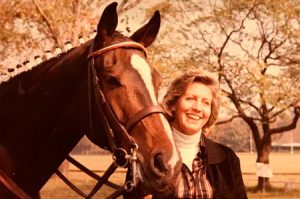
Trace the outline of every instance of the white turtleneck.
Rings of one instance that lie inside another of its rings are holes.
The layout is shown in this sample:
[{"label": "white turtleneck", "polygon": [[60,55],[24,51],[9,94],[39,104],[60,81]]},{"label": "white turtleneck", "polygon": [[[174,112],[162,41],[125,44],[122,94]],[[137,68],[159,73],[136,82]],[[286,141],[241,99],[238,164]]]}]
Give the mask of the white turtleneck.
[{"label": "white turtleneck", "polygon": [[199,144],[201,133],[201,131],[198,132],[198,133],[191,135],[184,134],[179,131],[173,127],[172,126],[172,130],[175,143],[177,147],[180,152],[182,158],[182,162],[192,171],[192,164],[199,150]]}]

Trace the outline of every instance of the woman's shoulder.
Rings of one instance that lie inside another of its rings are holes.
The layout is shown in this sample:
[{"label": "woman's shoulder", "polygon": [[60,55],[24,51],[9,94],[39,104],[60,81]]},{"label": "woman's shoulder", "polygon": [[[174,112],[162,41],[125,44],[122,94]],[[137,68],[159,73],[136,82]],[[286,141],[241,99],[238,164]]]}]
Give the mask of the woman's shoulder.
[{"label": "woman's shoulder", "polygon": [[236,154],[231,148],[220,143],[214,141],[208,138],[205,138],[205,147],[207,152],[208,160],[213,163],[222,161],[227,158],[229,157],[234,158],[238,158]]},{"label": "woman's shoulder", "polygon": [[234,152],[231,148],[221,143],[215,141],[209,138],[205,137],[205,145],[208,147],[216,147],[221,149],[222,150],[230,152]]}]

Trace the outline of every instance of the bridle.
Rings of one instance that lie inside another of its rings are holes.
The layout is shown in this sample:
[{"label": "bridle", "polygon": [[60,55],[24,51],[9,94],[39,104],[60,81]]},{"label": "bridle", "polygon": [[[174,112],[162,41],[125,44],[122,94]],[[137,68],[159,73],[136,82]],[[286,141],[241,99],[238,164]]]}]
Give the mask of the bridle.
[{"label": "bridle", "polygon": [[[97,75],[95,67],[94,58],[106,52],[119,48],[134,48],[143,51],[147,55],[145,47],[137,42],[128,41],[115,44],[93,51],[94,43],[92,43],[88,57],[89,59],[88,69],[90,70],[88,77],[91,82],[94,89],[95,96],[96,100],[96,105],[99,113],[103,113],[105,114],[100,114],[101,120],[104,124],[104,130],[107,136],[109,143],[110,150],[114,153],[120,146],[117,145],[114,138],[121,135],[123,142],[125,138],[129,144],[130,143],[131,149],[135,150],[138,146],[129,134],[129,133],[136,124],[143,119],[148,116],[155,113],[160,113],[164,114],[163,109],[158,105],[154,105],[148,106],[134,114],[128,121],[123,124],[119,122],[108,102],[101,87],[98,82],[101,82],[103,77]],[[89,92],[89,114],[92,113],[91,92]],[[92,116],[90,115],[90,127],[93,127],[92,121]],[[124,164],[120,164],[120,166],[124,166]],[[92,128],[90,132],[93,132]]]},{"label": "bridle", "polygon": [[[137,155],[138,145],[130,135],[129,132],[133,129],[135,125],[149,115],[156,113],[164,113],[163,109],[158,105],[151,105],[135,113],[125,124],[121,124],[115,115],[106,98],[101,87],[98,83],[97,78],[101,81],[103,77],[97,75],[95,67],[95,57],[99,56],[106,52],[119,48],[131,48],[140,50],[147,56],[146,50],[144,46],[136,42],[128,41],[115,44],[94,51],[94,41],[93,39],[88,57],[88,94],[89,124],[90,128],[89,132],[92,137],[94,132],[92,104],[92,92],[95,95],[96,107],[100,117],[100,121],[104,126],[104,131],[108,141],[109,149],[113,155],[113,162],[101,177],[91,171],[70,156],[67,156],[66,159],[85,173],[98,180],[97,184],[94,187],[91,192],[87,195],[80,190],[64,176],[61,172],[57,170],[56,173],[67,185],[80,195],[87,199],[90,198],[105,184],[114,188],[120,188],[107,198],[115,198],[121,195],[125,191],[131,191],[137,184],[137,169],[136,165],[137,161]],[[117,185],[108,181],[108,179],[118,167],[131,167],[132,171],[132,179],[128,180],[123,187]],[[13,193],[20,198],[25,199],[30,199],[30,197],[9,177],[0,169],[0,182],[6,186]],[[130,151],[129,153],[117,143],[115,139],[117,137],[121,137],[130,147]]]},{"label": "bridle", "polygon": [[[106,52],[119,48],[131,48],[135,49],[140,50],[147,56],[146,48],[139,43],[131,41],[122,42],[105,47],[95,51],[93,50],[94,46],[94,40],[90,48],[90,52],[88,56],[89,60],[88,67],[89,72],[88,79],[93,83],[89,84],[93,87],[88,87],[90,91],[94,90],[96,100],[96,104],[98,111],[100,114],[100,119],[104,126],[104,131],[107,137],[109,144],[109,149],[113,154],[114,159],[118,166],[123,167],[131,166],[133,174],[132,181],[127,181],[124,186],[126,191],[130,191],[136,186],[137,180],[137,175],[136,166],[137,158],[136,153],[138,149],[138,145],[137,144],[130,135],[129,132],[133,129],[135,125],[146,117],[152,114],[156,113],[160,113],[164,114],[163,109],[158,105],[154,105],[148,106],[134,114],[125,124],[121,124],[115,115],[108,102],[99,83],[103,80],[101,74],[99,77],[96,73],[95,64],[94,58],[101,55]],[[129,155],[125,149],[118,145],[115,139],[117,137],[122,137],[122,141],[128,143],[130,150]],[[89,93],[89,100],[90,128],[91,132],[93,132],[92,105],[91,101],[92,97]],[[96,78],[100,79],[97,82]]]}]

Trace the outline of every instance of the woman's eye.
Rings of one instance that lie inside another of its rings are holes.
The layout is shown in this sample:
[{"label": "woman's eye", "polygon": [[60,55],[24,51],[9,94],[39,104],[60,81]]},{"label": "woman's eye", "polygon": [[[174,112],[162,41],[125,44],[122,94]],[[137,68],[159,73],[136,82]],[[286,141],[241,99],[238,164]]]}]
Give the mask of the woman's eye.
[{"label": "woman's eye", "polygon": [[195,99],[191,97],[190,97],[186,97],[186,100],[189,101],[191,101]]},{"label": "woman's eye", "polygon": [[205,101],[202,103],[208,106],[210,105],[210,102],[209,101]]},{"label": "woman's eye", "polygon": [[104,79],[106,82],[108,84],[112,86],[118,87],[122,86],[119,80],[115,77],[108,75],[109,76],[105,76]]}]

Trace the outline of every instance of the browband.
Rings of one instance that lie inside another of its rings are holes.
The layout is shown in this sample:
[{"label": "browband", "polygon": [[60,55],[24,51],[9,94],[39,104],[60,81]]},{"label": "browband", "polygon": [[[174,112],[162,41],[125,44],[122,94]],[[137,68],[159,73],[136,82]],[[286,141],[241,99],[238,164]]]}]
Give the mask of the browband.
[{"label": "browband", "polygon": [[123,42],[111,45],[89,53],[88,58],[94,57],[106,52],[117,48],[128,47],[136,48],[142,50],[145,54],[146,58],[147,56],[147,52],[145,47],[141,44],[136,42],[128,41],[127,42]]}]

